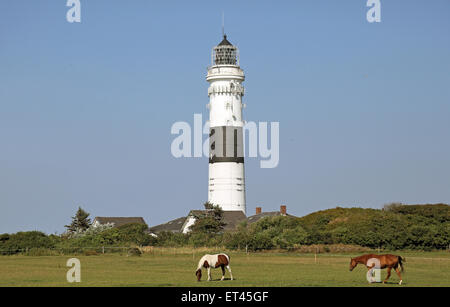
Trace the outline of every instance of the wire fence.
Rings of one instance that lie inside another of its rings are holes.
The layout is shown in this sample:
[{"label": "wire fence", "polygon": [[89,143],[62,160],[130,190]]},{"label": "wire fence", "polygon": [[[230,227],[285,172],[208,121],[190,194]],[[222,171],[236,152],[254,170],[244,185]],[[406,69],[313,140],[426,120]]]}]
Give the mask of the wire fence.
[{"label": "wire fence", "polygon": [[[36,247],[18,248],[0,249],[0,255],[15,255],[19,254],[40,256],[41,255],[52,255],[59,254],[63,255],[72,254],[82,254],[91,255],[111,253],[141,253],[157,255],[172,254],[186,254],[208,252],[219,252],[228,250],[235,252],[241,252],[247,254],[265,252],[279,252],[284,253],[288,252],[306,254],[323,255],[334,256],[332,255],[374,252],[377,253],[387,253],[392,251],[376,249],[372,249],[356,246],[352,246],[338,245],[334,246],[318,245],[307,245],[294,249],[279,249],[275,248],[265,249],[251,250],[246,246],[237,250],[233,249],[230,250],[220,246],[210,247],[175,247],[153,246],[79,246],[57,247]],[[442,250],[450,253],[450,249]],[[401,253],[403,251],[397,251]]]},{"label": "wire fence", "polygon": [[28,254],[30,253],[40,255],[38,254],[53,253],[68,254],[73,253],[77,254],[79,253],[104,254],[108,252],[127,252],[134,247],[126,246],[84,246],[82,247],[59,247],[45,248],[41,247],[25,248],[20,248],[0,249],[0,255]]}]

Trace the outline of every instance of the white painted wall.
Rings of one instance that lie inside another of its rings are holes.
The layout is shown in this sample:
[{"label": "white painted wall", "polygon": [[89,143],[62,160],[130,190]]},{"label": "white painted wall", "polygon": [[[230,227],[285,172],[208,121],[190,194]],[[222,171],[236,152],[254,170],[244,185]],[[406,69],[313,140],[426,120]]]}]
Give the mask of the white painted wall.
[{"label": "white painted wall", "polygon": [[[210,128],[226,126],[243,127],[244,123],[242,116],[244,88],[242,85],[245,79],[244,72],[239,66],[229,65],[218,65],[212,66],[208,69],[207,80],[210,84],[208,91],[210,99],[209,109],[210,113]],[[209,164],[208,201],[213,204],[221,206],[223,210],[246,212],[245,179],[244,164],[232,162],[217,163]]]},{"label": "white painted wall", "polygon": [[186,221],[182,230],[182,233],[186,234],[186,233],[190,232],[190,226],[191,226],[195,223],[196,219],[194,217],[190,216],[189,216]]}]

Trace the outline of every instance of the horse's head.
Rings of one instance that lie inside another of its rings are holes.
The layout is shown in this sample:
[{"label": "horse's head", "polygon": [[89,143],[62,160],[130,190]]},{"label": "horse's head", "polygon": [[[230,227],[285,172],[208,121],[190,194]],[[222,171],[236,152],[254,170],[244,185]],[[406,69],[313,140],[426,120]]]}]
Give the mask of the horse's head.
[{"label": "horse's head", "polygon": [[201,282],[200,281],[202,276],[202,272],[201,269],[198,269],[195,273],[195,274],[197,277],[197,281]]},{"label": "horse's head", "polygon": [[349,270],[352,271],[357,265],[357,261],[353,258],[351,258],[350,267],[349,265]]}]

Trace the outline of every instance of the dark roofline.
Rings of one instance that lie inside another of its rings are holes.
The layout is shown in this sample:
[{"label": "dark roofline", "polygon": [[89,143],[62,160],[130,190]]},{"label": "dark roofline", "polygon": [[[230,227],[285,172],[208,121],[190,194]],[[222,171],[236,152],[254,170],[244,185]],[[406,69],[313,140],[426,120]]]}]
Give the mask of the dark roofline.
[{"label": "dark roofline", "polygon": [[143,219],[143,217],[135,217],[137,216],[133,217],[107,217],[97,216],[93,219],[95,220],[96,219],[100,219],[98,218],[103,219]]},{"label": "dark roofline", "polygon": [[100,224],[113,223],[115,224],[115,226],[119,226],[127,224],[131,224],[135,223],[148,225],[147,224],[143,217],[102,217],[98,216],[94,218],[93,222],[98,221]]},{"label": "dark roofline", "polygon": [[231,43],[227,40],[227,36],[228,35],[224,34],[223,39],[218,45],[219,46],[233,46],[232,43]]},{"label": "dark roofline", "polygon": [[174,219],[162,224],[156,225],[149,228],[150,232],[156,232],[154,233],[167,231],[170,232],[181,232],[183,226],[187,218],[188,217],[179,217],[181,218]]}]

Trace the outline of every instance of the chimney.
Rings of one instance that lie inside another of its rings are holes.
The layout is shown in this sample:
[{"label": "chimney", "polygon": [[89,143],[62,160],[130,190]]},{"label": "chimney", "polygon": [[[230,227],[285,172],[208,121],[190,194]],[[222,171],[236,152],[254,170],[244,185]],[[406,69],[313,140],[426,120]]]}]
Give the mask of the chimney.
[{"label": "chimney", "polygon": [[286,205],[281,205],[280,207],[280,211],[281,215],[285,215],[284,216],[287,214],[287,210]]},{"label": "chimney", "polygon": [[262,213],[262,208],[260,207],[256,207],[256,210],[255,214],[257,215]]}]

